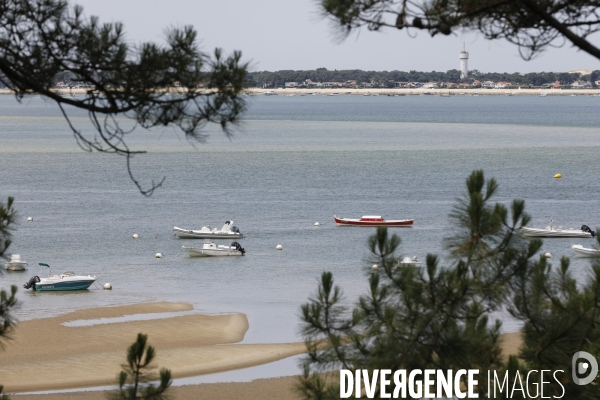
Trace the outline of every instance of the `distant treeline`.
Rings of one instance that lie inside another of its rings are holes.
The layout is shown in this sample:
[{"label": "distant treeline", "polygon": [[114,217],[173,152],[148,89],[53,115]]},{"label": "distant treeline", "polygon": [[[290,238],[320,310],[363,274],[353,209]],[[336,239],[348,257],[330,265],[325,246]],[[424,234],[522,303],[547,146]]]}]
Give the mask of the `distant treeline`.
[{"label": "distant treeline", "polygon": [[366,83],[376,86],[393,88],[396,82],[434,82],[471,83],[476,79],[481,81],[510,82],[517,85],[530,86],[541,86],[559,81],[561,85],[568,85],[578,80],[594,81],[600,78],[600,71],[595,71],[590,75],[583,76],[579,73],[556,72],[545,72],[521,74],[517,73],[485,73],[475,70],[470,71],[467,79],[460,79],[460,71],[455,69],[444,72],[400,71],[373,71],[351,70],[328,70],[324,68],[319,68],[315,70],[284,70],[272,72],[264,71],[249,73],[248,82],[249,87],[284,87],[286,82],[293,82],[302,83],[308,79],[314,82],[341,82],[356,81],[356,84]]}]

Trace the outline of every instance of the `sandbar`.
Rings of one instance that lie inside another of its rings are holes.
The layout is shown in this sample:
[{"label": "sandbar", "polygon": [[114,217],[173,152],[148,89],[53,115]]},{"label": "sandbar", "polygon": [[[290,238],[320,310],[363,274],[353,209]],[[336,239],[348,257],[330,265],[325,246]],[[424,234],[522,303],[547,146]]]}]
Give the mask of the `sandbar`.
[{"label": "sandbar", "polygon": [[79,310],[60,316],[19,322],[10,341],[0,353],[0,380],[5,392],[35,391],[110,385],[116,384],[116,378],[126,357],[126,350],[135,340],[139,332],[148,334],[148,343],[156,349],[156,367],[171,369],[173,378],[192,376],[237,369],[267,363],[305,352],[305,343],[257,344],[234,344],[242,341],[248,328],[248,322],[245,314],[210,315],[190,314],[160,319],[129,321],[77,327],[65,326],[64,322],[85,319],[108,318],[139,314],[194,310],[190,304],[164,302]]}]

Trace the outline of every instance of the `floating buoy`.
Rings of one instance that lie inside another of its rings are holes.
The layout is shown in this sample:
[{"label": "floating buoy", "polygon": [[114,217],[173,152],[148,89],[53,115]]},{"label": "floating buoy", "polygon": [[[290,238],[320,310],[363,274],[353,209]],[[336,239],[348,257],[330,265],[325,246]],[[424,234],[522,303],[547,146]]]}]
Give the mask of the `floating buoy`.
[{"label": "floating buoy", "polygon": [[32,217],[28,217],[27,220],[27,222],[32,222],[33,220],[33,218]]},{"label": "floating buoy", "polygon": [[283,248],[281,244],[279,244],[276,246],[276,250],[282,250]]},{"label": "floating buoy", "polygon": [[315,222],[314,226],[320,226],[320,223],[319,222]]},{"label": "floating buoy", "polygon": [[112,285],[109,283],[105,283],[103,286],[104,289],[107,290],[112,290]]},{"label": "floating buoy", "polygon": [[562,178],[562,174],[560,173],[558,173],[554,175],[554,178],[558,179]]},{"label": "floating buoy", "polygon": [[375,263],[372,267],[372,270],[375,271],[379,269],[379,266],[376,264]]},{"label": "floating buoy", "polygon": [[134,238],[132,239],[136,239],[140,236],[136,233],[135,234],[134,233],[132,237]]},{"label": "floating buoy", "polygon": [[552,254],[548,252],[547,251],[544,255],[545,258],[552,258]]},{"label": "floating buoy", "polygon": [[163,254],[159,252],[160,253],[156,253],[155,257],[158,258],[163,258]]}]

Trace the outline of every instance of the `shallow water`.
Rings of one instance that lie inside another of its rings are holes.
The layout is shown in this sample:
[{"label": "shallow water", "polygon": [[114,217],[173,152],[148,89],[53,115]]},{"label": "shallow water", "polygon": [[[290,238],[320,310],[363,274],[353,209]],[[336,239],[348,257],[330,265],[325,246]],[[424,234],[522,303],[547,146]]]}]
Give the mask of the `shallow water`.
[{"label": "shallow water", "polygon": [[[20,218],[11,249],[30,263],[26,273],[3,273],[1,285],[22,284],[34,274],[47,274],[36,266],[39,261],[50,264],[55,272],[67,270],[100,276],[92,290],[73,293],[37,293],[20,289],[18,318],[27,319],[65,313],[72,309],[161,300],[191,302],[201,313],[244,312],[251,323],[245,343],[299,341],[299,307],[315,291],[321,271],[330,271],[351,301],[366,290],[367,255],[366,240],[373,230],[334,226],[333,214],[351,217],[374,214],[390,218],[415,218],[415,227],[394,229],[402,238],[401,254],[424,259],[427,253],[442,253],[441,238],[454,232],[446,214],[465,191],[464,180],[473,169],[484,169],[487,177],[496,177],[500,184],[498,201],[524,198],[534,226],[545,227],[551,219],[563,227],[600,226],[600,181],[597,170],[600,141],[600,97],[461,97],[409,96],[396,98],[351,96],[252,97],[246,118],[231,142],[212,127],[207,143],[191,146],[181,134],[168,130],[152,132],[136,131],[131,143],[151,153],[134,158],[134,172],[145,186],[166,176],[165,184],[150,198],[142,197],[128,179],[122,157],[79,151],[65,121],[51,104],[34,97],[19,105],[11,96],[0,96],[0,199],[13,195]],[[173,238],[172,227],[200,228],[205,223],[217,228],[230,218],[247,237],[240,241],[247,252],[245,257],[221,258],[188,258],[179,247],[203,242]],[[560,255],[574,256],[569,246],[576,243],[593,245],[590,239],[556,239],[546,241],[543,250],[553,253],[557,262]],[[580,277],[586,275],[589,261],[572,258],[573,272]],[[85,115],[70,112],[76,125],[91,132]],[[519,324],[500,313],[506,331],[516,330]],[[105,281],[113,284],[112,292],[99,289]],[[153,257],[158,251],[165,255],[161,260]],[[560,171],[564,179],[551,178]]]}]

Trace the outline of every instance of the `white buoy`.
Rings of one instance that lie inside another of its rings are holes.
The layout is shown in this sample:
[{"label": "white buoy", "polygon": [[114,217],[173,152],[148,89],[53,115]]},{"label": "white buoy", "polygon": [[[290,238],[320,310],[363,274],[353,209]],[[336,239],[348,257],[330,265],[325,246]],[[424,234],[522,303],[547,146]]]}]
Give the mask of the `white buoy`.
[{"label": "white buoy", "polygon": [[112,285],[109,283],[105,283],[103,286],[104,289],[106,290],[110,290],[112,289]]},{"label": "white buoy", "polygon": [[315,222],[314,226],[320,226],[320,223],[319,222]]},{"label": "white buoy", "polygon": [[156,253],[155,257],[158,258],[163,258],[163,254],[159,252],[160,253]]},{"label": "white buoy", "polygon": [[547,258],[552,258],[552,254],[548,252],[544,254],[544,257]]},{"label": "white buoy", "polygon": [[33,218],[32,217],[28,217],[27,220],[27,222],[32,222],[33,220]]},{"label": "white buoy", "polygon": [[281,244],[279,244],[276,246],[276,250],[282,250],[283,248]]},{"label": "white buoy", "polygon": [[375,263],[372,267],[372,271],[373,270],[375,271],[379,269],[379,266],[376,264]]},{"label": "white buoy", "polygon": [[134,233],[132,237],[134,238],[132,239],[136,239],[140,236],[136,233],[135,234]]}]

